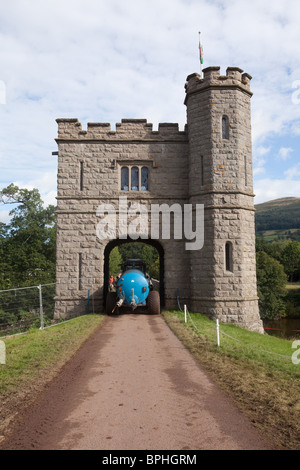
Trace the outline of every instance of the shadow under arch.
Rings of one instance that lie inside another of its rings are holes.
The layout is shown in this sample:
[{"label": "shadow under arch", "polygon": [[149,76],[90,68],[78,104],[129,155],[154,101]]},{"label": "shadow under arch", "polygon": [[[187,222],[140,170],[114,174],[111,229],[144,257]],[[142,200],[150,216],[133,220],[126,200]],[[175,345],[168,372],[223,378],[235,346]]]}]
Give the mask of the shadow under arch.
[{"label": "shadow under arch", "polygon": [[104,303],[105,308],[106,298],[107,294],[109,285],[109,257],[111,252],[114,248],[123,244],[131,243],[135,243],[137,242],[147,244],[155,248],[159,254],[160,270],[160,274],[159,278],[160,284],[160,301],[162,308],[165,304],[165,300],[164,277],[164,250],[162,246],[158,241],[150,239],[144,239],[140,238],[133,240],[129,237],[126,239],[116,239],[109,242],[106,246],[104,250],[104,297],[103,295]]}]

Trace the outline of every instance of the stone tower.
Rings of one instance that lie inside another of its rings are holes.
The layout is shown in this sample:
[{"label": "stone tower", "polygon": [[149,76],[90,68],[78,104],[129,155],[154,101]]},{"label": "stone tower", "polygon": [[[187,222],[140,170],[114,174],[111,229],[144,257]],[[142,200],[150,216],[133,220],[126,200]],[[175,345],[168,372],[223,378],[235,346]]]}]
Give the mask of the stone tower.
[{"label": "stone tower", "polygon": [[259,315],[256,280],[254,202],[252,168],[251,123],[250,101],[252,94],[250,90],[251,76],[236,67],[229,67],[225,76],[220,75],[220,67],[207,67],[202,80],[197,73],[187,77],[186,97],[189,149],[189,199],[191,203],[202,202],[205,208],[205,244],[203,249],[193,252],[190,260],[191,278],[191,288],[190,297],[192,310],[202,312],[226,322],[233,322],[250,329],[261,331],[261,324]]},{"label": "stone tower", "polygon": [[[107,287],[109,254],[114,247],[128,241],[121,235],[119,222],[123,212],[130,211],[135,204],[141,204],[151,215],[151,207],[164,204],[172,210],[204,204],[204,245],[200,250],[186,251],[186,240],[175,236],[165,239],[161,236],[151,237],[151,221],[148,217],[148,237],[136,238],[157,248],[160,258],[160,278],[161,294],[164,308],[177,308],[177,294],[179,290],[181,306],[186,303],[190,311],[204,313],[223,322],[232,322],[249,329],[262,332],[262,323],[259,316],[256,280],[254,212],[252,177],[251,123],[250,101],[251,97],[250,84],[251,77],[238,68],[229,66],[225,76],[220,75],[220,67],[207,67],[202,78],[197,74],[188,76],[186,86],[187,127],[180,132],[176,123],[161,123],[155,132],[145,119],[123,119],[113,132],[108,123],[89,123],[85,132],[77,119],[58,119],[58,160],[57,255],[57,289],[55,317],[67,318],[85,313],[89,280],[93,278],[93,301],[97,312],[103,311]],[[108,240],[97,237],[98,208],[105,203],[116,208],[116,234]],[[126,195],[127,205],[121,209],[117,202]]]}]

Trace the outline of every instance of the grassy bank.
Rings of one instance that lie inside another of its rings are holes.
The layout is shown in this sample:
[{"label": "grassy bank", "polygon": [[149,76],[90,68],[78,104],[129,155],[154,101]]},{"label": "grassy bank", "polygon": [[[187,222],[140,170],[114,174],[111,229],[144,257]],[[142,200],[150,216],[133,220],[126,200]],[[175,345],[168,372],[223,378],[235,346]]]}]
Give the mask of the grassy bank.
[{"label": "grassy bank", "polygon": [[199,314],[189,314],[187,323],[184,322],[183,312],[164,312],[164,317],[169,326],[195,357],[205,368],[226,393],[230,395],[237,405],[261,431],[272,439],[279,448],[288,449],[300,449],[300,397],[299,393],[300,377],[300,364],[293,364],[292,355],[296,350],[292,348],[292,341],[282,339],[247,331],[232,325],[220,325],[220,347],[217,346],[216,323]]},{"label": "grassy bank", "polygon": [[4,339],[6,351],[6,364],[0,364],[0,398],[1,402],[0,415],[0,440],[11,422],[15,417],[20,406],[25,407],[30,406],[47,383],[51,381],[59,371],[72,357],[80,347],[104,320],[105,316],[101,315],[86,315],[44,330],[34,329],[30,330],[24,335],[9,337]]}]

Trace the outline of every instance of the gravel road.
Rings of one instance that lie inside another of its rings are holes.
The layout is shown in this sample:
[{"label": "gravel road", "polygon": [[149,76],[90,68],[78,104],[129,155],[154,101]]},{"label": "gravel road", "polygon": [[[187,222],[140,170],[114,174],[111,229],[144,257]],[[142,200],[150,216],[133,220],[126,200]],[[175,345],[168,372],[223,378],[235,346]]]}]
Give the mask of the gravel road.
[{"label": "gravel road", "polygon": [[130,314],[106,318],[104,322],[51,384],[26,416],[4,449],[69,450],[221,450],[237,450],[272,449],[272,445],[260,435],[196,362],[191,355],[171,331],[161,316]]}]

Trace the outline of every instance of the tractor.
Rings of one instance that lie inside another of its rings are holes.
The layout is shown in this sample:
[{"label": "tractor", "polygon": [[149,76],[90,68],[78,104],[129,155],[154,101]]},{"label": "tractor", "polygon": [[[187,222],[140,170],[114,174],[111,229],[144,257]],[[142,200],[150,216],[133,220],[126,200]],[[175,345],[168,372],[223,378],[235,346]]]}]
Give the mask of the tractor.
[{"label": "tractor", "polygon": [[147,265],[142,259],[128,259],[122,266],[122,272],[117,276],[114,287],[114,291],[107,292],[106,305],[106,312],[108,315],[121,313],[122,310],[127,311],[146,312],[150,314],[160,314],[160,296],[158,291],[154,290],[151,279],[146,269]]}]

